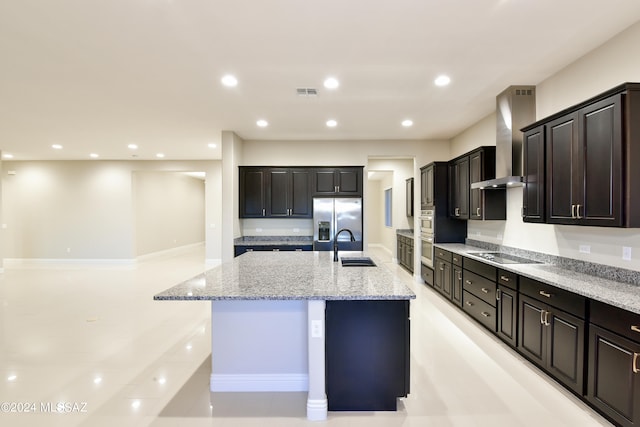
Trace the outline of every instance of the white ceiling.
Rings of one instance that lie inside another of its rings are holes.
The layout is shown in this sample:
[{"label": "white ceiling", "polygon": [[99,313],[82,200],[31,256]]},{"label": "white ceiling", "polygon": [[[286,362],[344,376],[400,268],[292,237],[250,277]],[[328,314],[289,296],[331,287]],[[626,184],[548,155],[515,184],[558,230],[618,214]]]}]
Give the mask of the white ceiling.
[{"label": "white ceiling", "polygon": [[[0,149],[18,159],[87,159],[90,152],[99,153],[102,159],[131,159],[133,154],[126,145],[138,143],[137,159],[154,159],[157,152],[164,152],[167,159],[207,159],[220,157],[219,145],[221,130],[233,130],[244,139],[287,140],[368,139],[449,139],[494,110],[496,95],[511,84],[537,84],[640,19],[640,0],[627,0],[127,0],[0,0]],[[234,89],[222,87],[220,80],[225,73],[235,73],[240,84]],[[433,79],[442,72],[451,76],[452,84],[444,89],[433,86]],[[321,85],[326,76],[336,76],[342,85],[329,92]],[[297,87],[318,88],[317,98],[298,98]],[[255,123],[260,117],[269,121],[268,128],[258,128]],[[324,125],[329,117],[339,121],[333,130]],[[404,129],[399,123],[409,117],[415,126]],[[62,150],[50,149],[55,142],[64,146]],[[218,149],[207,148],[209,142],[218,142]]]}]

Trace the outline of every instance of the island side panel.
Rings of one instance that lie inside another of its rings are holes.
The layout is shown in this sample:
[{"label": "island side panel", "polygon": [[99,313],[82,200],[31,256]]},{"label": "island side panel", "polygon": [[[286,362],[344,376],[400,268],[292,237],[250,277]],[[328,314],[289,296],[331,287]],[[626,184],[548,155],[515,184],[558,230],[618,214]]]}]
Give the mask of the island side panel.
[{"label": "island side panel", "polygon": [[323,300],[310,300],[308,303],[308,333],[309,339],[308,343],[309,365],[309,390],[307,402],[307,418],[312,421],[322,421],[327,419],[328,403],[326,392],[326,384],[325,379],[326,375],[325,362],[326,364],[325,343],[325,312],[326,302]]},{"label": "island side panel", "polygon": [[292,300],[214,300],[212,304],[212,370],[210,386],[211,391],[308,391],[308,338],[307,327],[308,317],[306,301]]}]

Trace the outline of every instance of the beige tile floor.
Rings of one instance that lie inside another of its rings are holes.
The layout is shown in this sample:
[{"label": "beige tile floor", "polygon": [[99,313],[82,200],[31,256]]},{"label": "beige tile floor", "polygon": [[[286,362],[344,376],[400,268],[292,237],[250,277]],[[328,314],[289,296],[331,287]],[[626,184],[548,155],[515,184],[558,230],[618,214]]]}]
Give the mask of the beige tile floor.
[{"label": "beige tile floor", "polygon": [[[3,405],[0,415],[0,426],[221,426],[365,426],[369,427],[460,426],[600,426],[609,424],[577,399],[540,373],[527,362],[390,261],[389,255],[379,252],[389,260],[386,266],[398,271],[418,296],[411,306],[411,394],[400,402],[398,412],[330,412],[326,422],[308,422],[305,417],[306,397],[304,393],[209,393],[208,386],[210,361],[209,304],[205,302],[155,302],[151,296],[203,270],[204,251],[198,248],[177,256],[156,258],[139,263],[135,268],[113,267],[88,267],[8,268],[0,276],[0,401]],[[11,408],[21,413],[7,413],[5,402],[14,404]],[[58,402],[67,402],[67,406],[56,412]]]}]

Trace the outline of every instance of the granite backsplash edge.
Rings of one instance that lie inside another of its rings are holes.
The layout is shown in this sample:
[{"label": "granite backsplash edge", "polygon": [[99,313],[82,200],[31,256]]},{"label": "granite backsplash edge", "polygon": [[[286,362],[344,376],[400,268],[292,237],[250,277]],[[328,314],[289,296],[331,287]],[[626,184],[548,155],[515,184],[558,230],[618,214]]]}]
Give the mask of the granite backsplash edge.
[{"label": "granite backsplash edge", "polygon": [[631,284],[640,286],[640,272],[638,271],[580,260],[558,256],[501,245],[470,239],[466,239],[466,244],[490,251],[497,251],[549,264],[552,264],[565,269],[607,279]]}]

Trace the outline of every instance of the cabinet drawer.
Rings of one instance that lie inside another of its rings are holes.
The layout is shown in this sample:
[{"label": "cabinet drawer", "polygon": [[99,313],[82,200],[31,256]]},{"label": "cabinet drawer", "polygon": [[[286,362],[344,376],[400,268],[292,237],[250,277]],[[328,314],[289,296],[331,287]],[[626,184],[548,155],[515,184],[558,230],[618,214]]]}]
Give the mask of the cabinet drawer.
[{"label": "cabinet drawer", "polygon": [[452,256],[452,263],[455,265],[462,267],[463,263],[463,258],[461,255],[453,253]]},{"label": "cabinet drawer", "polygon": [[463,261],[463,265],[465,269],[487,278],[494,282],[496,281],[497,271],[496,267],[492,266],[488,264],[465,257],[464,257]]},{"label": "cabinet drawer", "polygon": [[439,248],[435,248],[434,253],[435,251],[435,257],[441,259],[445,261],[450,262],[452,261],[452,253],[448,251]]},{"label": "cabinet drawer", "polygon": [[489,329],[494,332],[496,331],[496,309],[482,300],[465,290],[463,293],[463,310],[472,317]]},{"label": "cabinet drawer", "polygon": [[517,291],[518,289],[518,275],[515,273],[500,269],[499,269],[497,274],[498,278],[497,283]]},{"label": "cabinet drawer", "polygon": [[633,341],[640,342],[640,315],[597,301],[590,300],[590,305],[591,309],[590,322],[605,328]]},{"label": "cabinet drawer", "polygon": [[434,272],[431,268],[426,266],[423,264],[421,264],[421,278],[424,280],[425,284],[426,284],[433,287],[434,285]]},{"label": "cabinet drawer", "polygon": [[521,276],[519,282],[521,293],[529,296],[550,305],[561,309],[582,319],[585,319],[586,305],[586,299],[582,296],[573,293],[526,277]]},{"label": "cabinet drawer", "polygon": [[463,288],[464,290],[473,294],[487,303],[495,307],[496,303],[496,283],[465,269],[463,272]]}]

